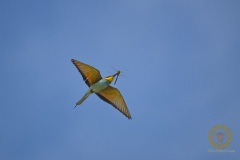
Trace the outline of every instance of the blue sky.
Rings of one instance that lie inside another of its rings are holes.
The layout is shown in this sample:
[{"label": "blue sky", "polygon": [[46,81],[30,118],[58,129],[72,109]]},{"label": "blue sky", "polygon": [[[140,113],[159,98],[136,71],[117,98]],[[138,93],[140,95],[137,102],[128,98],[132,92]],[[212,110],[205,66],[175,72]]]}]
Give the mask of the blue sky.
[{"label": "blue sky", "polygon": [[[73,160],[80,159],[95,160],[112,159],[119,160],[128,159],[151,160],[168,159],[178,159],[182,160],[191,159],[217,159],[222,160],[240,158],[239,148],[240,140],[240,108],[240,73],[240,44],[240,5],[239,1],[230,0],[192,1],[188,0],[178,1],[149,0],[93,1],[89,0],[57,1],[7,1],[1,0],[0,5],[0,50],[1,56],[0,71],[1,75],[0,92],[0,142],[0,159],[9,160],[39,160],[66,159]],[[91,95],[79,108],[73,109],[74,105],[85,93],[88,89],[81,76],[71,62],[72,57],[99,69],[103,77],[115,73],[117,69],[122,69],[124,76],[119,77],[116,87],[120,90],[126,101],[133,118],[130,121],[108,104],[99,99],[96,95]],[[217,124],[223,124],[228,126],[233,134],[233,140],[228,149],[235,149],[236,153],[208,153],[208,149],[214,149],[208,142],[208,134],[211,128]]]}]

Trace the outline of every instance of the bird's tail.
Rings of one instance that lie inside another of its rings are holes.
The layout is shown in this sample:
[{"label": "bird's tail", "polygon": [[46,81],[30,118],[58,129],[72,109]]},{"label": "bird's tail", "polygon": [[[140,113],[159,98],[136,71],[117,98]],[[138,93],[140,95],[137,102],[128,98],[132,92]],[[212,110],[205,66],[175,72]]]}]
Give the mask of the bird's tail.
[{"label": "bird's tail", "polygon": [[80,105],[89,95],[93,93],[90,88],[89,91],[77,102],[75,107],[74,108],[78,105]]}]

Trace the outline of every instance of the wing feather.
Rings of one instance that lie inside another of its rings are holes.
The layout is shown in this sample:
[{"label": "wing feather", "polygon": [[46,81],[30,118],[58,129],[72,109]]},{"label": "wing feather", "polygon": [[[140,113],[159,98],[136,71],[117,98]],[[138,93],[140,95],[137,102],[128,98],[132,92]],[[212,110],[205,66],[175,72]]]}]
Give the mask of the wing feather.
[{"label": "wing feather", "polygon": [[83,79],[85,82],[89,87],[93,84],[97,82],[102,79],[100,72],[95,68],[86,64],[73,59],[71,60],[72,62],[76,67],[81,74],[83,78]]},{"label": "wing feather", "polygon": [[129,119],[131,119],[131,115],[123,98],[119,90],[118,89],[111,86],[108,86],[107,88],[98,93],[96,93],[101,99],[110,104],[122,113]]}]

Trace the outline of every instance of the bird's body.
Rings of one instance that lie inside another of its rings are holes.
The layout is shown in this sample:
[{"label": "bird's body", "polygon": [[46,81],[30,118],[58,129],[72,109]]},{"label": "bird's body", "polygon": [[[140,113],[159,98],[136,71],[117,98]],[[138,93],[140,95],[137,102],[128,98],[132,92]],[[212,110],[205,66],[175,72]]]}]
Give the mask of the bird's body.
[{"label": "bird's body", "polygon": [[102,78],[99,71],[93,67],[73,59],[72,60],[73,64],[75,65],[81,74],[83,78],[83,79],[89,87],[89,88],[85,95],[77,102],[75,107],[83,102],[87,97],[93,93],[96,93],[101,99],[115,107],[117,109],[124,114],[127,118],[131,119],[131,117],[130,113],[122,96],[118,89],[114,88],[115,87],[110,86],[111,83],[114,79],[114,77],[119,75],[120,71],[119,70],[116,74],[103,78]]},{"label": "bird's body", "polygon": [[111,83],[110,81],[105,79],[104,77],[103,79],[102,79],[96,83],[91,86],[90,89],[95,93],[97,93],[104,89],[108,87]]},{"label": "bird's body", "polygon": [[93,93],[97,93],[103,90],[108,87],[108,86],[112,83],[104,78],[98,81],[98,82],[93,84],[88,90],[84,96],[77,102],[75,108],[78,104],[79,106],[87,97]]}]

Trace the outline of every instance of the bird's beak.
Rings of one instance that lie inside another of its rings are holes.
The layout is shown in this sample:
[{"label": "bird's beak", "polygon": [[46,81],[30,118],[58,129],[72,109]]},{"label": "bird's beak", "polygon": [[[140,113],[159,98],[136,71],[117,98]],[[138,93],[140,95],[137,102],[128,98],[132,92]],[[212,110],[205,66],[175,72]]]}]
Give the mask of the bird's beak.
[{"label": "bird's beak", "polygon": [[114,77],[117,76],[117,77],[114,84],[115,85],[117,81],[119,74],[120,76],[121,71],[119,69],[117,73],[113,75]]}]

